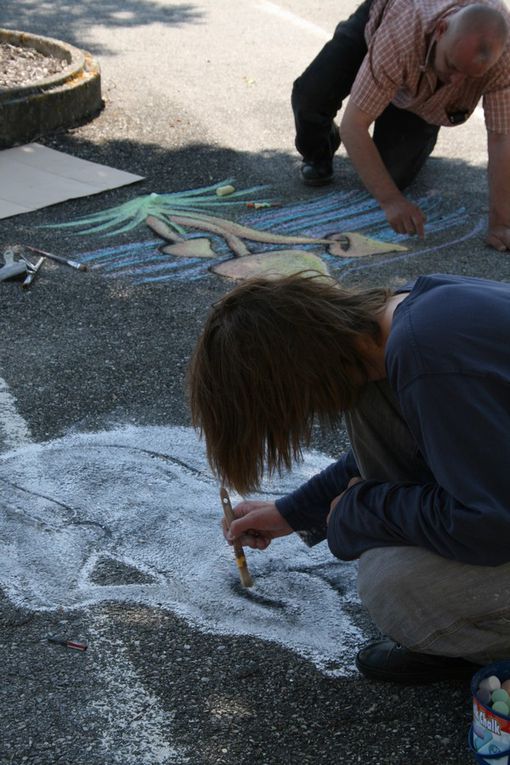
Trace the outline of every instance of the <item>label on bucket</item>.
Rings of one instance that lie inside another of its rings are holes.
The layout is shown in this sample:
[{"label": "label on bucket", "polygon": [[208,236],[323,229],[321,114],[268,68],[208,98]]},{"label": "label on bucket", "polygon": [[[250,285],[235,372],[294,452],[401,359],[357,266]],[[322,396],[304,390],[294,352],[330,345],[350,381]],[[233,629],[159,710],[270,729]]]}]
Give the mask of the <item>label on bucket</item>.
[{"label": "label on bucket", "polygon": [[[489,755],[490,759],[486,760],[487,764],[497,763],[497,765],[510,765],[508,755],[510,751],[510,720],[495,713],[481,704],[475,697],[473,703],[473,744],[478,756]],[[497,758],[498,753],[503,755]]]}]

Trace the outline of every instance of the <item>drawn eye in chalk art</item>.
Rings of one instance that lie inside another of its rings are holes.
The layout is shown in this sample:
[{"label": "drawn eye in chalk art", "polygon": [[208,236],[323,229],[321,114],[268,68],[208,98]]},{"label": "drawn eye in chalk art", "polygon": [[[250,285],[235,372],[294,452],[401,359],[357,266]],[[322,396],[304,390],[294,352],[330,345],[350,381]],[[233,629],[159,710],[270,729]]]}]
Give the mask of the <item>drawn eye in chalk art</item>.
[{"label": "drawn eye in chalk art", "polygon": [[[381,256],[390,253],[388,260],[411,258],[450,245],[451,240],[413,251],[401,244],[410,238],[393,233],[376,201],[366,193],[335,191],[305,202],[283,206],[267,200],[247,201],[249,196],[267,188],[260,187],[234,192],[226,197],[218,197],[217,192],[232,180],[228,179],[212,186],[168,194],[152,194],[131,200],[123,205],[59,226],[76,229],[80,235],[97,234],[109,236],[133,230],[145,224],[168,244],[164,245],[157,241],[134,242],[83,253],[76,257],[108,278],[123,277],[140,283],[204,279],[211,272],[237,281],[258,274],[277,275],[306,270],[341,273],[346,270],[361,270],[381,263]],[[469,217],[463,207],[446,213],[440,196],[432,194],[416,200],[427,216],[427,237],[465,227]],[[204,208],[214,210],[227,207],[244,211],[235,221],[204,213]],[[461,236],[461,241],[475,235],[480,228],[479,224]]]},{"label": "drawn eye in chalk art", "polygon": [[[207,470],[204,448],[192,429],[175,427],[130,427],[111,431],[75,435],[42,444],[28,446],[0,455],[0,585],[8,598],[18,606],[37,611],[80,608],[105,601],[139,602],[153,607],[169,609],[203,631],[221,634],[249,635],[281,644],[313,662],[321,670],[332,675],[350,675],[356,646],[366,638],[358,625],[360,608],[355,589],[355,564],[338,561],[331,556],[325,542],[309,549],[296,535],[278,539],[265,552],[246,550],[255,586],[248,590],[242,588],[233,556],[220,531],[222,512],[217,483]],[[309,452],[293,473],[265,485],[257,496],[274,497],[289,491],[326,466],[332,460],[317,452]]]}]

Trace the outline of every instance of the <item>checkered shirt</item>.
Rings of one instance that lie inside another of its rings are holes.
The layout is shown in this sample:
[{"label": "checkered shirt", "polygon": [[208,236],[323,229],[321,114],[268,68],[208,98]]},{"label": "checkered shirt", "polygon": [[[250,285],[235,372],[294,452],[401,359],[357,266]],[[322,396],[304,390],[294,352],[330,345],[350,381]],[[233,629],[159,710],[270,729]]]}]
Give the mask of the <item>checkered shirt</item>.
[{"label": "checkered shirt", "polygon": [[[482,96],[486,128],[497,133],[510,133],[510,39],[499,60],[483,77],[467,79],[459,85],[440,84],[429,63],[433,30],[438,21],[473,0],[458,0],[454,3],[449,0],[374,0],[365,30],[368,51],[351,90],[351,99],[363,111],[376,119],[391,101],[395,106],[415,113],[431,124],[446,126],[454,124],[450,115],[461,112],[470,117]],[[506,8],[495,0],[484,0],[505,13],[510,24],[510,16]]]}]

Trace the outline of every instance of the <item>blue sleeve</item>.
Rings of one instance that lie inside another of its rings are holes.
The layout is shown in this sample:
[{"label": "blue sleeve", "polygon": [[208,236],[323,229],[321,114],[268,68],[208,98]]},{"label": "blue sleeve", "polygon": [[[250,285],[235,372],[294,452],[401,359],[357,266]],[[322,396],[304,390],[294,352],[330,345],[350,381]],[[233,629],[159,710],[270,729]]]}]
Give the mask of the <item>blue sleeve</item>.
[{"label": "blue sleeve", "polygon": [[276,508],[309,547],[325,539],[327,535],[327,528],[326,519],[330,509],[330,504],[332,500],[345,490],[350,479],[359,473],[352,451],[343,454],[340,459],[312,478],[293,492],[276,500]]},{"label": "blue sleeve", "polygon": [[369,548],[399,545],[411,545],[423,547],[444,557],[471,564],[496,566],[510,561],[510,393],[507,383],[484,377],[452,374],[423,377],[411,383],[400,397],[403,413],[437,482],[423,485],[364,481],[352,487],[336,507],[328,527],[328,543],[333,554],[342,559],[353,559]]}]

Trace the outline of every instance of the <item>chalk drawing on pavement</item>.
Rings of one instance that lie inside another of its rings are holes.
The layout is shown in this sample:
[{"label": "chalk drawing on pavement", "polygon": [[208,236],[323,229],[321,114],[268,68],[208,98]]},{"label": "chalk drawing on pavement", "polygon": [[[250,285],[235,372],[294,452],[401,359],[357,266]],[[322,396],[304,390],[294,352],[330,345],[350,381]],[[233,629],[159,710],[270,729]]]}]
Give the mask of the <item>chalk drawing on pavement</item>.
[{"label": "chalk drawing on pavement", "polygon": [[[308,270],[339,273],[356,263],[353,270],[363,270],[366,265],[377,265],[382,255],[394,252],[387,260],[418,256],[424,247],[407,252],[410,238],[394,233],[376,202],[368,193],[334,191],[312,200],[283,206],[267,200],[247,201],[247,197],[264,189],[260,187],[233,192],[225,197],[217,197],[217,191],[229,183],[229,179],[213,186],[169,194],[152,194],[137,198],[117,207],[58,226],[73,229],[80,235],[99,234],[109,236],[127,233],[147,224],[161,239],[126,243],[82,253],[78,258],[92,269],[100,271],[107,278],[123,277],[138,283],[174,281],[192,281],[205,278],[211,272],[236,280],[257,274],[277,274]],[[431,194],[416,200],[427,216],[427,241],[437,236],[466,226],[468,218],[464,207],[445,212],[444,201],[437,195]],[[230,205],[239,211],[235,222],[215,213]],[[204,213],[204,207],[215,214]],[[435,250],[433,243],[426,251]],[[444,238],[438,245],[445,245]]]},{"label": "chalk drawing on pavement", "polygon": [[[353,615],[360,609],[355,588],[356,563],[343,563],[333,558],[324,543],[308,549],[295,534],[274,542],[266,552],[247,551],[255,586],[247,591],[241,587],[232,551],[220,532],[221,508],[217,484],[208,471],[203,446],[191,428],[132,426],[111,431],[74,435],[42,444],[34,444],[0,455],[0,586],[14,604],[36,612],[80,608],[106,601],[136,602],[169,609],[203,631],[221,634],[250,635],[286,646],[332,676],[351,673],[356,646],[365,639]],[[294,472],[264,486],[261,495],[276,496],[293,489],[331,461],[318,452],[308,452]]]}]

